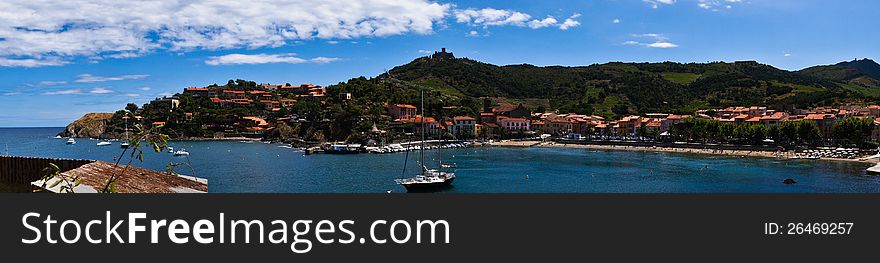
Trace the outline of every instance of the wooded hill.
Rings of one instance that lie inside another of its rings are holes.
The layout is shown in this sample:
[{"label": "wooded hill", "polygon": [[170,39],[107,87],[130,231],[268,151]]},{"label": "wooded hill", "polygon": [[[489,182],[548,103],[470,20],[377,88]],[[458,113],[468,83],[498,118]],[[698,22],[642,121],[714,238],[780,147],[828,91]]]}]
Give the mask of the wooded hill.
[{"label": "wooded hill", "polygon": [[519,65],[497,66],[465,58],[449,59],[435,59],[424,57],[392,69],[389,74],[395,79],[415,83],[452,96],[485,97],[499,97],[509,101],[542,106],[560,111],[602,115],[608,117],[654,112],[692,113],[698,109],[751,105],[762,105],[780,109],[801,108],[848,103],[870,103],[880,100],[880,77],[875,76],[880,70],[880,66],[870,60],[853,61],[830,66],[813,67],[800,71],[787,71],[753,61],[727,63],[723,62],[705,63],[610,63],[576,67]]}]

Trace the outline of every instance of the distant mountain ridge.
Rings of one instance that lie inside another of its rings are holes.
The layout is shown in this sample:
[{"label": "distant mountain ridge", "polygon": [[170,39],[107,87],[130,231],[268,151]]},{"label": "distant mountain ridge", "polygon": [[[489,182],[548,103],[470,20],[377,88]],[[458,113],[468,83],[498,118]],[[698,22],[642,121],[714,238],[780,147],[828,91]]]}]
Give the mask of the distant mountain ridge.
[{"label": "distant mountain ridge", "polygon": [[798,72],[805,74],[844,82],[850,82],[856,85],[866,84],[868,86],[876,86],[880,81],[880,64],[870,59],[864,59],[860,60],[855,60],[847,62],[842,62],[834,65],[816,66],[804,69]]},{"label": "distant mountain ridge", "polygon": [[753,61],[698,63],[623,63],[617,62],[574,67],[554,66],[540,67],[528,64],[499,66],[465,58],[441,59],[423,57],[388,71],[394,78],[453,93],[474,97],[501,97],[519,101],[534,99],[547,100],[549,109],[612,116],[653,112],[671,112],[692,113],[695,109],[748,105],[765,105],[785,108],[818,106],[842,103],[875,102],[880,100],[880,83],[873,76],[880,68],[873,60],[861,60],[811,68],[800,71],[787,71]]}]

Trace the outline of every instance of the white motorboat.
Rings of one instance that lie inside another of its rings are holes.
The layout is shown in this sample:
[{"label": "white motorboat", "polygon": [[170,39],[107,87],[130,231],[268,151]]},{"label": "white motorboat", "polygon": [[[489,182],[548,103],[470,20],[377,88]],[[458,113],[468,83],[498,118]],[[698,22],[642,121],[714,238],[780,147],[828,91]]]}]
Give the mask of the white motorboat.
[{"label": "white motorboat", "polygon": [[173,155],[174,151],[174,148],[172,147],[168,147],[168,153],[172,153]]},{"label": "white motorboat", "polygon": [[76,140],[73,138],[69,138],[66,142],[66,144],[71,145],[76,144]]},{"label": "white motorboat", "polygon": [[95,145],[100,146],[108,146],[112,144],[111,142],[105,141],[101,141],[103,142],[99,142]]},{"label": "white motorboat", "polygon": [[175,156],[187,156],[191,154],[184,149],[182,149],[177,151],[176,151],[172,154]]}]

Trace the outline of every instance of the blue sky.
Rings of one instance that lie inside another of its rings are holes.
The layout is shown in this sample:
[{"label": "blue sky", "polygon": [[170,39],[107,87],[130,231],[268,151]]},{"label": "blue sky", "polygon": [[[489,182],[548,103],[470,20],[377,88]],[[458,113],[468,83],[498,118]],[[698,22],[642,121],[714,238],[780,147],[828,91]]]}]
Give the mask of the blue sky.
[{"label": "blue sky", "polygon": [[[194,86],[203,86],[239,78],[265,83],[311,83],[327,85],[363,75],[372,76],[445,46],[457,55],[495,64],[584,65],[614,61],[639,62],[673,61],[691,62],[755,60],[789,70],[861,58],[880,58],[875,13],[880,7],[878,1],[854,0],[843,3],[814,0],[683,0],[503,1],[357,0],[336,2],[313,0],[255,0],[244,5],[213,0],[189,1],[166,1],[155,4],[128,3],[106,0],[75,0],[67,1],[28,1],[24,3],[0,3],[0,78],[0,127],[62,126],[88,112],[112,112],[130,102],[141,103]],[[107,8],[89,8],[90,4]]]}]

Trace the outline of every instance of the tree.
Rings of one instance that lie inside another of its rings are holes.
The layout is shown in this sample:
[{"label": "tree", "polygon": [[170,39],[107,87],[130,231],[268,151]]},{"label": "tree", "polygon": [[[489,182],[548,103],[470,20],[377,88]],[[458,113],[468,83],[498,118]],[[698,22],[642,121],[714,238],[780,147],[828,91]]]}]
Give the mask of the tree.
[{"label": "tree", "polygon": [[798,131],[799,121],[786,121],[781,123],[779,133],[780,141],[784,141],[788,144],[796,143],[798,140]]},{"label": "tree", "polygon": [[821,138],[821,132],[816,122],[812,121],[803,120],[798,122],[797,129],[797,133],[800,140],[804,143],[812,145],[816,144]]},{"label": "tree", "polygon": [[126,110],[133,113],[136,112],[139,108],[137,104],[133,103],[128,103],[125,108],[125,110]]},{"label": "tree", "polygon": [[854,118],[850,117],[837,122],[832,126],[831,133],[836,144],[841,145],[855,145],[859,147],[863,147],[870,137],[874,127],[874,123],[872,119]]}]

